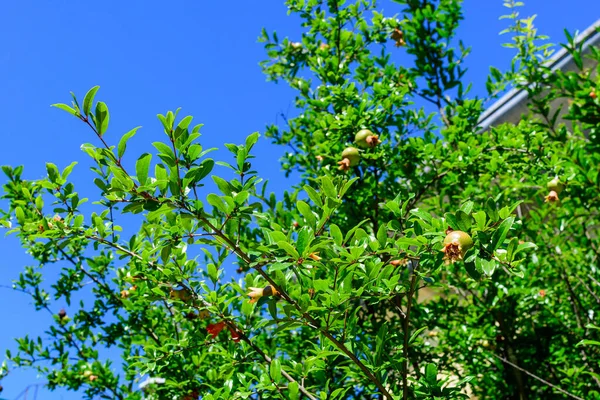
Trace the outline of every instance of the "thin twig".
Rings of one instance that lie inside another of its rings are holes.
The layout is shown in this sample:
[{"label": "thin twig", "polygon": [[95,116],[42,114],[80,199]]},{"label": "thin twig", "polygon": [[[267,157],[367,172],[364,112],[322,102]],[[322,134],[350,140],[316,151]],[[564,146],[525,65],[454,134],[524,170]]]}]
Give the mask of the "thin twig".
[{"label": "thin twig", "polygon": [[530,372],[524,369],[502,357],[492,353],[489,353],[503,362],[515,368],[537,380],[558,391],[572,398],[579,400],[585,400],[582,398],[572,394],[561,388],[549,382]]},{"label": "thin twig", "polygon": [[403,399],[408,400],[408,372],[409,350],[409,340],[410,320],[410,316],[413,303],[413,298],[418,281],[418,276],[417,271],[419,266],[418,262],[411,274],[413,274],[411,279],[409,291],[407,294],[407,307],[404,319],[403,330],[404,339],[403,342],[403,368],[402,372],[403,390]]}]

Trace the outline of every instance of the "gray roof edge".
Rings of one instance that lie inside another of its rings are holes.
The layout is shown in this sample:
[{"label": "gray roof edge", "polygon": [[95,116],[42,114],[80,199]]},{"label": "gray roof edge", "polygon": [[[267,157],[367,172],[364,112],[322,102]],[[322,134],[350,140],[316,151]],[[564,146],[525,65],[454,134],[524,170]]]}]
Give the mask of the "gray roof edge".
[{"label": "gray roof edge", "polygon": [[[479,120],[478,124],[480,128],[487,129],[500,116],[509,109],[520,103],[527,97],[527,93],[524,89],[518,88],[513,88],[490,106],[489,108],[484,111]],[[590,46],[597,42],[600,42],[600,19],[599,19],[581,33],[577,35],[574,40],[576,44],[583,43],[582,50],[586,50]],[[572,57],[564,47],[561,47],[547,62],[550,68],[554,70],[564,67],[568,62],[572,60]]]}]

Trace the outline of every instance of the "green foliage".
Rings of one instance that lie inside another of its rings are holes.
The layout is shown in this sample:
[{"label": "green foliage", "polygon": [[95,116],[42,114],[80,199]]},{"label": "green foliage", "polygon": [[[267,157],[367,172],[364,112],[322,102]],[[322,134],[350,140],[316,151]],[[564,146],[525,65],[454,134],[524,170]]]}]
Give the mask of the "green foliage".
[{"label": "green foliage", "polygon": [[[16,236],[35,262],[21,273],[14,288],[29,294],[35,307],[55,315],[45,336],[18,338],[18,352],[8,352],[2,373],[18,367],[34,367],[49,380],[48,386],[81,390],[87,398],[175,399],[259,398],[312,399],[380,398],[394,399],[509,398],[600,398],[598,331],[593,324],[598,303],[598,231],[600,102],[596,97],[599,79],[586,70],[551,73],[545,59],[550,53],[530,20],[518,18],[517,3],[508,3],[515,60],[506,74],[492,68],[487,88],[492,99],[511,84],[529,93],[531,113],[520,121],[482,129],[477,126],[486,99],[469,98],[462,63],[469,51],[454,35],[463,15],[458,0],[400,0],[402,17],[382,15],[371,2],[287,0],[288,9],[301,17],[305,31],[299,43],[262,31],[269,59],[261,65],[269,80],[284,81],[297,91],[298,117],[287,119],[287,127],[268,126],[266,137],[293,150],[282,158],[284,171],[300,170],[303,182],[290,192],[271,193],[251,165],[259,133],[250,134],[243,144],[224,144],[231,154],[228,160],[213,161],[201,144],[200,125],[192,126],[192,116],[179,117],[179,110],[157,116],[164,129],[164,140],[152,144],[157,151],[132,157],[126,146],[139,127],[115,138],[109,127],[108,106],[94,99],[99,87],[92,88],[80,103],[54,104],[91,127],[99,146],[84,144],[81,149],[95,161],[93,181],[100,191],[84,194],[94,199],[91,207],[68,179],[75,163],[63,169],[47,162],[47,178],[24,180],[22,167],[3,167],[6,208],[0,215],[0,224]],[[344,165],[341,155],[362,128],[378,136],[362,142],[357,165]],[[582,69],[582,47],[569,35],[566,49]],[[557,201],[547,190],[547,182],[557,177],[566,185]],[[474,243],[444,240],[451,230],[463,231]],[[100,354],[101,347],[121,351],[120,365]],[[413,60],[410,67],[394,64],[397,52],[404,52]],[[60,277],[48,283],[46,268],[59,266]],[[234,262],[240,279],[228,279],[225,270]],[[553,106],[560,98],[572,101],[565,109]],[[136,171],[129,171],[122,161],[130,156]],[[590,56],[598,64],[600,52],[592,48]],[[142,393],[136,384],[150,377]],[[63,314],[56,304],[69,305]]]}]

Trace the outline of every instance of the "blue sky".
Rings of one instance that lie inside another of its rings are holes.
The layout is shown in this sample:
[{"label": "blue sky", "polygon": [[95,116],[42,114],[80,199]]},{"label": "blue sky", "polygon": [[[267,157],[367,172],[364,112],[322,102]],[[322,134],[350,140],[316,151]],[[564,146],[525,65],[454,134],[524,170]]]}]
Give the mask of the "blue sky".
[{"label": "blue sky", "polygon": [[[63,168],[74,160],[81,161],[72,176],[79,191],[85,192],[90,184],[87,158],[80,150],[81,143],[94,142],[94,138],[79,121],[48,105],[58,102],[69,102],[69,90],[82,97],[91,86],[101,85],[97,98],[106,102],[111,112],[111,125],[106,139],[115,144],[123,133],[138,125],[144,126],[128,144],[132,164],[138,154],[151,150],[150,142],[163,139],[156,115],[178,107],[204,125],[201,140],[204,147],[222,147],[223,142],[241,143],[248,134],[256,131],[263,132],[266,125],[278,121],[278,113],[293,112],[293,91],[281,84],[267,83],[257,63],[265,57],[262,45],[256,41],[262,27],[295,40],[300,40],[301,31],[295,17],[288,17],[282,0],[244,1],[167,1],[145,0],[91,2],[14,0],[1,3],[0,37],[4,38],[0,51],[0,112],[2,118],[0,165],[25,165],[25,176],[34,179],[45,175],[44,162],[51,161]],[[497,35],[508,23],[497,19],[505,11],[500,0],[464,0],[465,20],[458,35],[474,50],[467,61],[467,80],[473,82],[475,94],[484,94],[484,84],[490,64],[503,69],[508,66],[513,52],[500,46],[504,38]],[[562,29],[583,30],[600,16],[600,2],[588,0],[571,0],[567,9],[563,0],[528,0],[522,15],[539,14],[536,24],[541,32],[550,36],[553,43],[563,41]],[[8,348],[16,348],[12,337],[41,334],[50,320],[50,316],[34,312],[26,296],[0,286],[2,317],[0,333],[0,355]],[[269,144],[263,137],[256,148],[256,166],[261,176],[270,179],[270,190],[282,190],[292,184],[280,172],[278,159],[286,149]],[[29,260],[13,238],[0,238],[0,285],[7,286]],[[4,390],[0,398],[14,399],[29,385],[39,382],[34,373],[16,371],[3,381]],[[61,392],[50,395],[41,389],[38,398],[79,399],[78,394]],[[397,5],[382,0],[380,8],[392,15],[398,11]]]}]

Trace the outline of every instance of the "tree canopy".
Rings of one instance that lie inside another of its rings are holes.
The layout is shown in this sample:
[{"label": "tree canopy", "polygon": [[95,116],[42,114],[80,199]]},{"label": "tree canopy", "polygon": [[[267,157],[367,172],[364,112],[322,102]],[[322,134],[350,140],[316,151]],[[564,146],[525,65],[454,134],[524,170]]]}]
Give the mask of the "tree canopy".
[{"label": "tree canopy", "polygon": [[[250,134],[244,143],[226,144],[230,158],[216,161],[202,144],[201,127],[176,110],[157,115],[165,140],[153,143],[154,153],[130,154],[126,146],[138,127],[120,136],[110,130],[108,106],[100,100],[97,86],[68,104],[53,104],[81,121],[91,138],[81,148],[95,163],[90,175],[98,190],[81,194],[68,178],[76,163],[61,169],[48,161],[46,178],[26,179],[23,167],[2,166],[5,178],[0,224],[17,237],[35,264],[24,268],[13,288],[29,294],[37,310],[51,312],[55,320],[45,331],[17,339],[18,351],[8,352],[0,373],[5,375],[15,368],[36,368],[50,386],[79,390],[86,399],[187,399],[254,398],[313,399],[600,398],[600,339],[596,319],[600,295],[599,247],[600,151],[599,49],[592,47],[584,54],[583,46],[567,32],[564,48],[577,65],[577,71],[556,71],[548,61],[553,51],[528,18],[518,16],[519,3],[507,1],[507,44],[516,54],[507,72],[491,67],[486,99],[471,95],[462,63],[470,50],[455,35],[462,18],[460,0],[399,0],[398,15],[383,15],[370,0],[287,0],[288,10],[302,18],[303,37],[283,40],[266,28],[260,36],[268,56],[261,65],[269,81],[284,82],[296,90],[296,116],[266,128],[263,136],[286,148],[282,161],[284,173],[301,172],[301,182],[289,190],[272,192],[251,165],[259,133]],[[517,121],[482,128],[479,123],[484,108],[512,86],[528,95],[529,113]],[[413,63],[400,66],[394,61],[396,52],[408,53]],[[47,268],[59,265],[59,275],[49,278]],[[105,355],[102,349],[120,353],[119,359]]]}]

